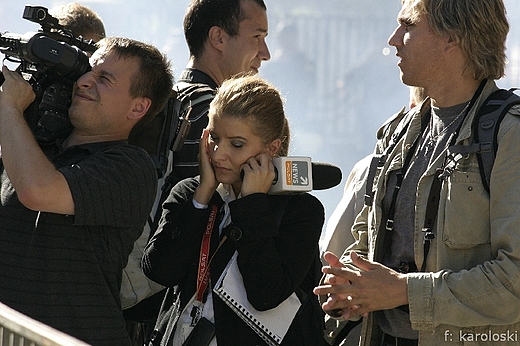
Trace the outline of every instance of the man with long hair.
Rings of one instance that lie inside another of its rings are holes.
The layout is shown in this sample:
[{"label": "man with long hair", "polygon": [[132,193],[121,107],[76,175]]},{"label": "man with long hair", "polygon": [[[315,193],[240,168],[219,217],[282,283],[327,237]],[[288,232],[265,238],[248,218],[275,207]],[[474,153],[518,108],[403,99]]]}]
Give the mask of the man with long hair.
[{"label": "man with long hair", "polygon": [[[454,156],[455,149],[471,144],[475,135],[472,123],[481,105],[497,88],[495,81],[504,76],[506,58],[505,45],[509,27],[503,0],[403,0],[397,26],[388,43],[396,48],[403,84],[424,87],[430,99],[417,109],[404,135],[388,154],[374,185],[375,194],[372,205],[365,207],[358,217],[354,226],[355,243],[347,248],[340,261],[333,253],[327,253],[324,282],[314,291],[323,298],[323,309],[339,318],[350,319],[365,317],[361,341],[363,345],[458,345],[468,342],[476,345],[518,342],[516,332],[520,327],[520,239],[517,234],[520,224],[520,174],[520,157],[515,154],[520,144],[520,106],[513,106],[502,121],[498,133],[498,149],[490,181],[488,193],[480,176],[477,152]],[[391,134],[382,140],[379,153],[391,139]]]}]

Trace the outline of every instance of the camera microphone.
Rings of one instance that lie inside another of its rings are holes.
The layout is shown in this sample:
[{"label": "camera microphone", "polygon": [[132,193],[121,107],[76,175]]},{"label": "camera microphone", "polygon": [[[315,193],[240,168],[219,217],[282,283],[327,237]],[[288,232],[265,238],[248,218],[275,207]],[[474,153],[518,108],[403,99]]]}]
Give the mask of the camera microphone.
[{"label": "camera microphone", "polygon": [[273,164],[275,168],[276,178],[273,180],[273,184],[267,194],[280,194],[301,193],[308,192],[312,190],[322,190],[334,187],[341,183],[342,177],[341,169],[334,165],[328,163],[312,162],[310,157],[289,156],[291,157],[278,157],[273,159]]}]

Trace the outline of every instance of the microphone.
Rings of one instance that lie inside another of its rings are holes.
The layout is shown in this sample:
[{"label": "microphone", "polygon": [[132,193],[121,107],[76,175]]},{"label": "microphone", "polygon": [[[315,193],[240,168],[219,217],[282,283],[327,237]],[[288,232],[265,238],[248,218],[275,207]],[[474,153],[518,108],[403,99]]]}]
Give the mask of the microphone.
[{"label": "microphone", "polygon": [[308,192],[312,190],[325,190],[337,186],[342,181],[342,174],[341,169],[334,165],[328,163],[312,162],[310,157],[291,156],[289,157],[277,157],[272,160],[275,170],[275,178],[268,194],[280,194],[301,193]]}]

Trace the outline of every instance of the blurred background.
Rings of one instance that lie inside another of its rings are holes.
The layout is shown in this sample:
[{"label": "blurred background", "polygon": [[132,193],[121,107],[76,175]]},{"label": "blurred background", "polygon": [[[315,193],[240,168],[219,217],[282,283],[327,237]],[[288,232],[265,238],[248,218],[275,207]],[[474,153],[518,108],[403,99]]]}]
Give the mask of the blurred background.
[{"label": "blurred background", "polygon": [[[265,0],[268,9],[269,33],[267,40],[272,58],[263,64],[260,73],[278,87],[287,99],[286,108],[292,131],[291,155],[310,156],[313,161],[330,162],[343,170],[343,183],[332,189],[313,192],[325,206],[327,220],[341,198],[346,178],[355,162],[372,152],[378,127],[390,116],[408,104],[408,88],[400,82],[395,50],[386,43],[396,26],[396,16],[400,8],[400,0]],[[188,50],[183,36],[182,21],[189,0],[82,0],[77,1],[92,8],[104,21],[107,35],[128,37],[154,44],[172,60],[176,78],[188,60]],[[499,86],[507,88],[520,85],[520,0],[505,0],[511,26],[507,53],[509,61],[506,78],[499,81]],[[21,18],[27,1],[11,0],[0,3],[0,31],[21,34],[39,29],[39,25]],[[52,8],[70,1],[42,0],[29,5]]]}]

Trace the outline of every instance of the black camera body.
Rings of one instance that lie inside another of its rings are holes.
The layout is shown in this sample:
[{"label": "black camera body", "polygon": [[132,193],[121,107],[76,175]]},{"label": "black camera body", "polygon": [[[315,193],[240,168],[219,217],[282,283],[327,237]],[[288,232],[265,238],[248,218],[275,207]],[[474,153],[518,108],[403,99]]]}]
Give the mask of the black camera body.
[{"label": "black camera body", "polygon": [[[57,19],[49,14],[47,8],[39,6],[25,6],[23,18],[41,24],[41,29],[37,32],[29,32],[23,35],[4,33],[0,35],[0,51],[5,55],[5,59],[19,64],[17,69],[32,86],[37,98],[25,112],[25,117],[36,138],[40,142],[51,142],[57,139],[66,137],[72,129],[68,116],[68,110],[71,100],[73,83],[82,75],[91,69],[86,51],[91,53],[96,50],[95,44],[75,37],[71,32],[66,30],[59,24]],[[0,73],[0,84],[3,83],[3,77]]]}]

